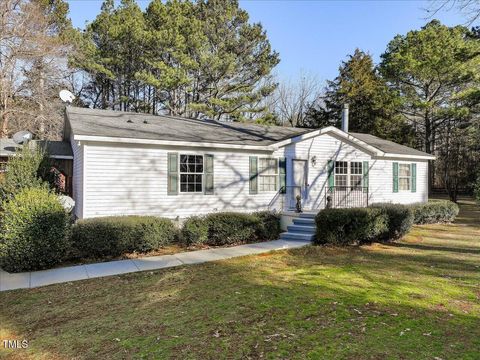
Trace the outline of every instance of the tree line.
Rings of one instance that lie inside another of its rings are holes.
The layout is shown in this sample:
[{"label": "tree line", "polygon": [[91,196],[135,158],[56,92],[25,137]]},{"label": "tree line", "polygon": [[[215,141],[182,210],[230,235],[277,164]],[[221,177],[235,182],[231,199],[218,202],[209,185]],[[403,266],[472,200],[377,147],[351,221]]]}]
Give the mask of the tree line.
[{"label": "tree line", "polygon": [[20,129],[28,129],[40,138],[59,138],[63,121],[62,106],[57,94],[61,88],[68,88],[77,95],[76,105],[108,109],[234,121],[254,121],[262,124],[317,128],[330,125],[339,126],[343,104],[350,103],[350,131],[369,133],[437,155],[429,177],[430,186],[446,188],[454,199],[460,189],[471,187],[479,170],[480,127],[478,118],[480,59],[480,30],[463,26],[448,27],[433,19],[420,29],[397,36],[388,43],[379,63],[375,64],[370,54],[356,48],[340,65],[338,76],[323,85],[313,76],[304,73],[297,82],[279,81],[272,73],[281,56],[273,50],[262,24],[251,23],[247,12],[240,8],[237,0],[162,1],[152,0],[143,11],[134,0],[104,0],[100,13],[82,30],[73,28],[68,17],[68,5],[62,0],[5,0],[0,3],[2,14],[0,28],[0,135],[5,137]]}]

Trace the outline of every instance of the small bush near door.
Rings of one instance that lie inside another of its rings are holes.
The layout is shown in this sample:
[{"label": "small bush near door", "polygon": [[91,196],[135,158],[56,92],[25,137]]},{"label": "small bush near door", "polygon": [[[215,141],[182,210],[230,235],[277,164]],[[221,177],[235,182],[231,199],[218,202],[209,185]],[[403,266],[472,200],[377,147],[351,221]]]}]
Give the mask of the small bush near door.
[{"label": "small bush near door", "polygon": [[115,217],[107,217],[87,219],[78,221],[72,228],[72,244],[75,257],[86,258],[112,256],[118,256],[130,252],[146,252],[158,249],[175,241],[179,232],[172,220],[150,216],[117,216]]},{"label": "small bush near door", "polygon": [[194,216],[187,219],[184,223],[181,232],[181,240],[184,245],[197,245],[201,244],[215,246],[228,245],[278,239],[280,232],[280,218],[276,213],[265,211],[252,213],[225,212],[213,213],[204,216]]},{"label": "small bush near door", "polygon": [[63,208],[56,195],[44,188],[26,188],[13,195],[11,199],[3,204],[0,239],[0,267],[9,272],[15,272],[44,269],[51,267],[61,262],[65,257],[69,248],[68,232],[69,216]]},{"label": "small bush near door", "polygon": [[252,214],[259,219],[259,223],[256,230],[256,235],[258,239],[263,240],[274,240],[278,239],[281,232],[280,225],[280,216],[278,213],[269,211],[259,211]]},{"label": "small bush near door", "polygon": [[317,234],[315,243],[320,244],[349,245],[369,243],[377,239],[383,234],[388,231],[388,216],[382,209],[374,208],[351,208],[349,209],[326,209],[319,212],[316,217]]},{"label": "small bush near door", "polygon": [[423,204],[413,205],[414,216],[414,220],[415,224],[423,224],[442,223],[446,223],[454,221],[459,212],[459,208],[458,205],[451,201],[447,200],[433,200]]}]

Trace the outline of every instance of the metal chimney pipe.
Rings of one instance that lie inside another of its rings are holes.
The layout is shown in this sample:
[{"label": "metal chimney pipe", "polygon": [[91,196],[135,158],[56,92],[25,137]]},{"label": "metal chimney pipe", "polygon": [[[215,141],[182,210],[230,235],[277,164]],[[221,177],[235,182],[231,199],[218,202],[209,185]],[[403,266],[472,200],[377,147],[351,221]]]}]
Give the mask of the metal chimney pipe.
[{"label": "metal chimney pipe", "polygon": [[346,103],[343,105],[342,118],[342,124],[341,128],[344,132],[348,133],[349,129],[349,105],[350,104]]}]

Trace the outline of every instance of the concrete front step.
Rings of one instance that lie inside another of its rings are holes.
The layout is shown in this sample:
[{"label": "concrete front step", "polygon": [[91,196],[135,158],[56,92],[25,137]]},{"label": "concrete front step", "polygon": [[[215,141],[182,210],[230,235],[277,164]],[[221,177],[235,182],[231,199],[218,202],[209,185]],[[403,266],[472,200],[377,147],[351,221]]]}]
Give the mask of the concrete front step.
[{"label": "concrete front step", "polygon": [[317,213],[313,213],[305,212],[304,213],[300,213],[300,218],[310,218],[314,219],[316,217]]},{"label": "concrete front step", "polygon": [[315,238],[315,234],[302,233],[298,232],[292,232],[288,231],[290,232],[285,232],[281,234],[280,235],[280,239],[285,240],[296,240],[307,241],[311,241]]},{"label": "concrete front step", "polygon": [[312,225],[298,225],[294,224],[296,225],[289,225],[287,228],[288,232],[295,232],[302,233],[315,234],[316,230],[316,227]]},{"label": "concrete front step", "polygon": [[293,221],[294,225],[307,226],[315,226],[315,219],[311,218],[306,218],[308,217],[303,218],[301,217],[297,217],[299,218],[294,218]]}]

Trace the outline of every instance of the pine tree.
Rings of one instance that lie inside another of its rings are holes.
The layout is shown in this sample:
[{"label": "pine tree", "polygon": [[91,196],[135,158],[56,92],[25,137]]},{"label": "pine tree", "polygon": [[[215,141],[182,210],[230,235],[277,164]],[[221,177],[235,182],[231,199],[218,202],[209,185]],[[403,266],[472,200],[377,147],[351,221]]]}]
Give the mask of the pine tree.
[{"label": "pine tree", "polygon": [[378,74],[370,55],[356,48],[353,55],[348,56],[348,60],[343,62],[339,68],[339,75],[332,81],[328,81],[325,92],[318,105],[310,108],[307,115],[307,124],[312,127],[335,126],[340,127],[343,104],[348,103],[350,107],[349,131],[368,133],[407,144],[411,142],[411,128],[397,115],[397,110],[400,104],[400,100],[396,93],[390,90],[383,79]]}]

